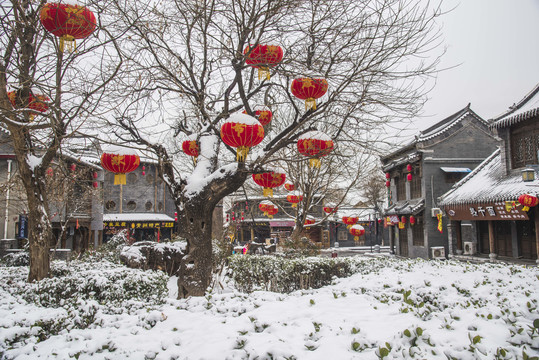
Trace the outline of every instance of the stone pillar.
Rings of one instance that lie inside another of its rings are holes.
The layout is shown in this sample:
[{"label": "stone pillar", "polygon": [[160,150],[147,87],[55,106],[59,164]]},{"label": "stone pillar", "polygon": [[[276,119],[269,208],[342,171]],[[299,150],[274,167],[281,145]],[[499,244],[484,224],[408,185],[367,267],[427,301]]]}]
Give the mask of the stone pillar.
[{"label": "stone pillar", "polygon": [[494,227],[494,223],[492,220],[488,220],[489,241],[489,257],[491,261],[497,258],[497,256],[495,246],[495,238]]},{"label": "stone pillar", "polygon": [[390,254],[395,254],[394,245],[395,247],[395,237],[393,229],[393,226],[389,226],[388,229],[389,238]]},{"label": "stone pillar", "polygon": [[459,254],[459,255],[463,253],[462,231],[461,222],[461,221],[455,221],[456,244],[456,253]]},{"label": "stone pillar", "polygon": [[534,220],[536,239],[536,248],[538,256],[538,258],[536,261],[537,264],[539,264],[539,211],[536,210],[534,216]]},{"label": "stone pillar", "polygon": [[518,258],[522,255],[522,251],[519,247],[518,241],[518,237],[517,226],[516,221],[511,221],[511,242],[512,252],[514,259]]},{"label": "stone pillar", "polygon": [[455,255],[456,253],[456,249],[455,232],[455,225],[456,221],[449,221],[446,227],[447,228],[448,244],[448,254]]}]

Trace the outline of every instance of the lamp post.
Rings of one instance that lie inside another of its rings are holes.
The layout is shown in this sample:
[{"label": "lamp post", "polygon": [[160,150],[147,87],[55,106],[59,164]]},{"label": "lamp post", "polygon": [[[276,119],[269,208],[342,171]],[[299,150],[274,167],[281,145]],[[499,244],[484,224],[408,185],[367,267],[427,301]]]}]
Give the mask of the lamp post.
[{"label": "lamp post", "polygon": [[529,168],[526,168],[521,171],[522,179],[523,182],[530,182],[535,180],[535,171],[533,168],[527,167]]}]

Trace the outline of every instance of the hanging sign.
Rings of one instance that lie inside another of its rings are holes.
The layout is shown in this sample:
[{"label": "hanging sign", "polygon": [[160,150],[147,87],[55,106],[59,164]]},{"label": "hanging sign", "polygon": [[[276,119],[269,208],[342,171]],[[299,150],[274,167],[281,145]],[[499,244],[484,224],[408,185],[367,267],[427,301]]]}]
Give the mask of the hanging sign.
[{"label": "hanging sign", "polygon": [[437,214],[438,223],[437,228],[440,233],[443,233],[442,220],[443,215],[440,213],[441,214]]},{"label": "hanging sign", "polygon": [[513,206],[513,202],[497,202],[493,203],[488,203],[466,204],[445,206],[445,210],[450,220],[470,220],[474,221],[495,220],[528,220],[528,214],[521,209],[523,208],[515,203],[515,207]]},{"label": "hanging sign", "polygon": [[18,238],[28,239],[28,215],[24,214],[20,214],[19,216],[18,231]]}]

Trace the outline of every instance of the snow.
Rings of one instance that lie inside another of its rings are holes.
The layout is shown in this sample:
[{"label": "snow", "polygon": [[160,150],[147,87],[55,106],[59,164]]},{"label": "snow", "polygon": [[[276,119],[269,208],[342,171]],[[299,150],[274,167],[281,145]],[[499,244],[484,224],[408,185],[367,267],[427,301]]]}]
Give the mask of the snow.
[{"label": "snow", "polygon": [[358,224],[354,224],[356,225],[352,225],[350,229],[364,230],[364,227]]},{"label": "snow", "polygon": [[42,157],[38,156],[33,156],[35,155],[28,154],[27,159],[28,165],[33,172],[35,168],[41,165],[42,159]]},{"label": "snow", "polygon": [[[0,299],[0,351],[6,359],[199,359],[377,359],[380,349],[390,347],[389,354],[383,359],[494,359],[501,348],[508,353],[506,358],[517,359],[538,354],[539,338],[533,327],[539,301],[539,271],[537,267],[500,264],[485,264],[477,265],[452,261],[401,260],[389,256],[371,257],[354,257],[362,271],[348,278],[336,279],[332,285],[316,290],[306,290],[285,294],[262,291],[246,294],[230,290],[222,293],[209,293],[204,297],[176,300],[176,278],[169,278],[169,300],[156,308],[114,313],[101,311],[107,306],[90,300],[84,305],[89,313],[94,313],[95,323],[84,329],[66,327],[47,339],[40,339],[38,334],[47,322],[68,315],[63,307],[43,309],[3,289]],[[13,339],[26,331],[34,331],[35,335],[15,343],[11,348],[4,347],[5,339]]]},{"label": "snow", "polygon": [[249,125],[260,125],[260,123],[256,118],[246,114],[240,113],[242,112],[238,112],[233,114],[226,120],[226,122],[230,122]]},{"label": "snow", "polygon": [[301,135],[297,140],[314,139],[325,141],[332,141],[331,137],[324,133],[319,131],[311,131]]},{"label": "snow", "polygon": [[115,145],[108,145],[104,147],[104,153],[114,154],[121,155],[138,155],[137,150],[133,148],[126,147]]}]

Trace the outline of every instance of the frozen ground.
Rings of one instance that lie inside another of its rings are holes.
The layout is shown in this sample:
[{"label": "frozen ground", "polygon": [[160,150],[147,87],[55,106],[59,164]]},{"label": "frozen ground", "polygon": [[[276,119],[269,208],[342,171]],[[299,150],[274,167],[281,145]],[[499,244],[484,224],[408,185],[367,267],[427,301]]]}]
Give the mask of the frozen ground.
[{"label": "frozen ground", "polygon": [[[373,272],[335,280],[335,284],[316,290],[308,290],[285,294],[262,292],[245,294],[229,291],[186,300],[176,300],[175,278],[169,280],[169,299],[157,308],[106,314],[98,304],[95,320],[87,329],[61,329],[58,334],[47,338],[38,337],[40,324],[63,310],[38,307],[6,291],[0,294],[0,351],[4,358],[31,359],[47,358],[62,359],[348,359],[520,359],[539,355],[539,314],[537,309],[539,301],[539,268],[512,265],[488,264],[476,265],[447,261],[400,260],[389,257],[369,258],[363,260],[372,263]],[[25,331],[37,334],[14,342],[14,337]]]}]

